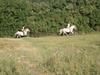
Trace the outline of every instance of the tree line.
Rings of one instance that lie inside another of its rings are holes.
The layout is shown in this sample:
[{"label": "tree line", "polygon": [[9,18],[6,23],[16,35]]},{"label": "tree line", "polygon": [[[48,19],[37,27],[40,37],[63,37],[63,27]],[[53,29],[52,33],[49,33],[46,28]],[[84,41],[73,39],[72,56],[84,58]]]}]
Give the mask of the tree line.
[{"label": "tree line", "polygon": [[78,28],[78,30],[81,34],[81,32],[85,32],[85,33],[93,31],[100,30],[100,0],[0,0],[0,37],[11,36],[13,36],[16,31],[21,28],[23,27],[21,26],[26,26],[30,28],[31,30],[31,34],[32,36],[37,35],[35,36],[43,35],[56,34],[59,30],[61,28],[66,27],[68,23],[70,23],[76,25]]}]

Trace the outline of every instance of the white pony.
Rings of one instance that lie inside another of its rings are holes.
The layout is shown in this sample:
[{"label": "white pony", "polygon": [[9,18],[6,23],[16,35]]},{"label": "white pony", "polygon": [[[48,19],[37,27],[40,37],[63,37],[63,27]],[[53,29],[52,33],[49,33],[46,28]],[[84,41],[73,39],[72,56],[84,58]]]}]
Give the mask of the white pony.
[{"label": "white pony", "polygon": [[74,30],[76,30],[77,29],[75,25],[73,25],[71,26],[68,22],[68,26],[65,28],[60,29],[59,34],[60,35],[66,35],[72,33],[70,34],[74,34]]},{"label": "white pony", "polygon": [[20,38],[28,35],[28,32],[30,32],[30,29],[28,28],[23,27],[21,30],[22,31],[17,31],[15,34],[16,39],[17,38]]}]

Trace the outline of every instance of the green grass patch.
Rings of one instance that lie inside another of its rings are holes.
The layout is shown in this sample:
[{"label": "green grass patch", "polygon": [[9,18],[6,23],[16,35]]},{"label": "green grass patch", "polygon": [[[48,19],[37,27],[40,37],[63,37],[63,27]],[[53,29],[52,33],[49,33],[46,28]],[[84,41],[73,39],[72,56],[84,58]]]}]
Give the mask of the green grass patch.
[{"label": "green grass patch", "polygon": [[64,36],[49,36],[36,38],[30,37],[23,38],[19,39],[9,38],[0,38],[0,75],[100,75],[100,57],[100,35],[99,33],[92,33],[90,34],[82,35]]}]

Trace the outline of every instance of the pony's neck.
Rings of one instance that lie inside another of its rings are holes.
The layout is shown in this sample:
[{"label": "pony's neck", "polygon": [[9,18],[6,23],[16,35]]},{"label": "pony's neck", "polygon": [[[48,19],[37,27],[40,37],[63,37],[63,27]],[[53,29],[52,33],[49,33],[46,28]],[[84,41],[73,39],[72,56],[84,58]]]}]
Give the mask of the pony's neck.
[{"label": "pony's neck", "polygon": [[76,26],[74,25],[69,28],[73,29],[71,30],[76,29]]},{"label": "pony's neck", "polygon": [[26,37],[27,34],[27,31],[25,30],[24,29],[23,33]]}]

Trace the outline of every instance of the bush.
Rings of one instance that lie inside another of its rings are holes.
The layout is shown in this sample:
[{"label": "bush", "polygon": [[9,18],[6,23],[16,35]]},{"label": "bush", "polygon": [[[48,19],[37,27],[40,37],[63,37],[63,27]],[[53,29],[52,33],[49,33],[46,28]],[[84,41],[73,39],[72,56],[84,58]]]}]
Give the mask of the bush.
[{"label": "bush", "polygon": [[23,27],[21,26],[26,26],[30,27],[32,31],[31,30],[31,35],[43,35],[54,34],[58,32],[59,28],[63,27],[67,27],[66,26],[69,21],[71,24],[75,24],[78,28],[79,32],[89,32],[94,31],[96,26],[100,25],[100,20],[99,22],[100,16],[99,11],[100,9],[99,4],[100,6],[100,1],[98,0],[93,1],[95,0],[90,1],[82,0],[81,1],[77,0],[55,0],[57,1],[50,0],[52,1],[46,0],[26,0],[28,1],[22,0],[0,0],[0,37],[7,36],[13,36],[16,31],[21,28]]},{"label": "bush", "polygon": [[26,2],[23,0],[18,1],[20,0],[8,0],[10,1],[6,0],[0,0],[0,36],[11,36],[21,27],[26,23],[26,18],[27,14],[26,9]]}]

